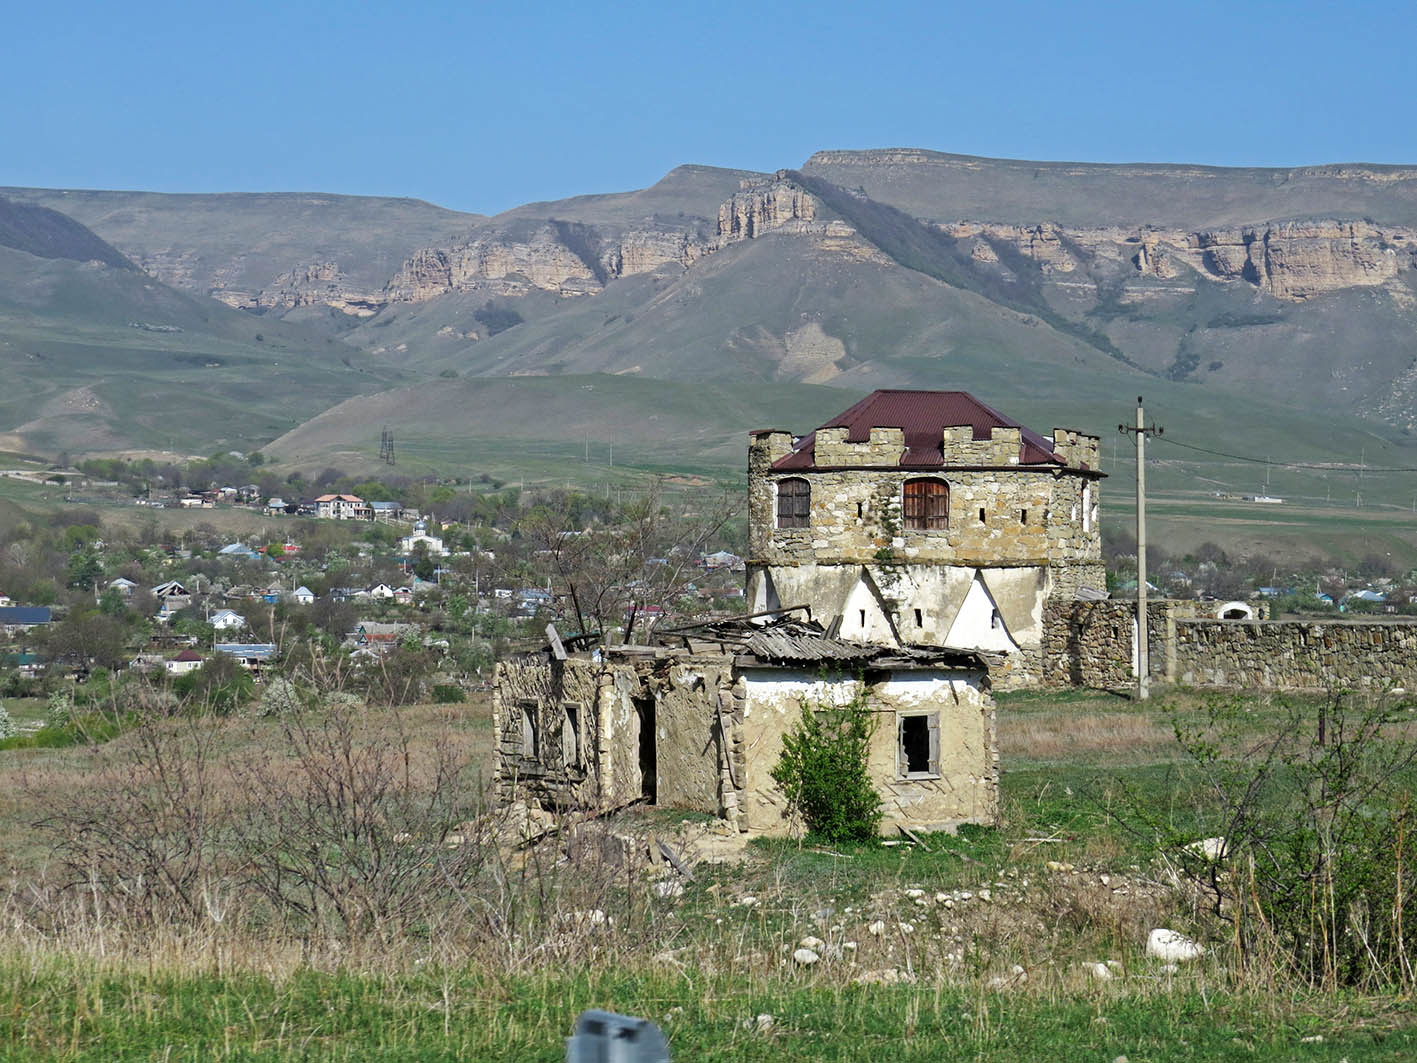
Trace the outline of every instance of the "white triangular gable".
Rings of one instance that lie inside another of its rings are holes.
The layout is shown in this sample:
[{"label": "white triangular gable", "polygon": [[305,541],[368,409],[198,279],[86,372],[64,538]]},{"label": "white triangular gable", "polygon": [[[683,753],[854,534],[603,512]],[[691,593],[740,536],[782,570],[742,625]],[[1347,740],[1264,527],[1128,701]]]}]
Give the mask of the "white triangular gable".
[{"label": "white triangular gable", "polygon": [[977,573],[943,644],[951,648],[1004,652],[1016,652],[1018,647],[1011,635],[1001,613],[983,581]]},{"label": "white triangular gable", "polygon": [[899,645],[900,641],[885,606],[884,601],[869,572],[863,568],[858,578],[849,591],[842,609],[838,633],[841,638],[853,641],[889,645]]}]

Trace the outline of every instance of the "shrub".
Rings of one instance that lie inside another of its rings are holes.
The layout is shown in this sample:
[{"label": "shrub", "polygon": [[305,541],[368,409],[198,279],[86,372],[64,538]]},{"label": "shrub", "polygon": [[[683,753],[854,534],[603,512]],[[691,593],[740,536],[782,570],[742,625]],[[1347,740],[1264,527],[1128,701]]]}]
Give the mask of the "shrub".
[{"label": "shrub", "polygon": [[830,841],[867,840],[877,836],[881,817],[880,798],[871,783],[867,765],[868,752],[875,721],[868,705],[864,684],[851,701],[840,705],[804,700],[801,719],[783,739],[783,753],[770,775],[785,791],[792,814],[800,816],[807,829]]},{"label": "shrub", "polygon": [[0,703],[0,740],[11,737],[18,733],[18,728],[14,723],[3,703]]},{"label": "shrub", "polygon": [[1208,814],[1201,817],[1207,832],[1223,840],[1222,852],[1201,853],[1195,840],[1166,830],[1170,861],[1239,951],[1243,966],[1268,973],[1276,965],[1314,987],[1414,987],[1409,945],[1417,929],[1411,914],[1413,812],[1409,796],[1417,769],[1417,746],[1407,734],[1408,714],[1396,715],[1390,699],[1372,698],[1356,703],[1341,694],[1317,704],[1278,699],[1283,718],[1255,737],[1253,706],[1241,697],[1210,700],[1198,727],[1177,727],[1177,738],[1197,771]]},{"label": "shrub", "polygon": [[435,684],[432,689],[432,697],[435,702],[441,704],[447,704],[462,703],[466,701],[466,696],[464,692],[459,686],[451,684]]}]

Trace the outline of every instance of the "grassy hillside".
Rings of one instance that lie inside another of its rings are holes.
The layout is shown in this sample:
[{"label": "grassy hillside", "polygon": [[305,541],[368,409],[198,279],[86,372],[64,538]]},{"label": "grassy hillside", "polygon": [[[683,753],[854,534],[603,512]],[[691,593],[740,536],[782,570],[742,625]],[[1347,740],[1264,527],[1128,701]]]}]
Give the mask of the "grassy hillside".
[{"label": "grassy hillside", "polygon": [[863,188],[871,197],[922,218],[1018,222],[1046,220],[1065,225],[1094,226],[1176,225],[1203,228],[1249,224],[1263,220],[1316,216],[1366,217],[1392,224],[1417,224],[1417,168],[1354,163],[1288,168],[1211,167],[1179,164],[1102,164],[996,159],[911,149],[817,152],[802,167],[803,172],[846,188]]},{"label": "grassy hillside", "polygon": [[290,193],[176,195],[131,191],[102,191],[5,188],[0,195],[57,210],[82,223],[145,267],[183,288],[202,294],[215,290],[259,291],[287,269],[334,260],[353,284],[379,289],[412,251],[462,231],[481,218],[414,199]]},{"label": "grassy hillside", "polygon": [[176,291],[133,269],[31,255],[0,247],[0,362],[9,385],[0,396],[0,422],[6,446],[23,450],[82,452],[139,448],[208,453],[216,449],[251,449],[347,396],[396,381],[398,372],[376,366],[358,351],[289,324],[263,321],[213,302]]}]

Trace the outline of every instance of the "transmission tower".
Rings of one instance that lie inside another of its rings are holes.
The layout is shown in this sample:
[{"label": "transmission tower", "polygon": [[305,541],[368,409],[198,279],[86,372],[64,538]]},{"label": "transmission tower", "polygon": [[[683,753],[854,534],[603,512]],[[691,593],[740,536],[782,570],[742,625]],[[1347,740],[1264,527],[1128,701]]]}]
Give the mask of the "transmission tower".
[{"label": "transmission tower", "polygon": [[396,464],[393,434],[390,428],[385,426],[382,431],[379,458],[391,466]]}]

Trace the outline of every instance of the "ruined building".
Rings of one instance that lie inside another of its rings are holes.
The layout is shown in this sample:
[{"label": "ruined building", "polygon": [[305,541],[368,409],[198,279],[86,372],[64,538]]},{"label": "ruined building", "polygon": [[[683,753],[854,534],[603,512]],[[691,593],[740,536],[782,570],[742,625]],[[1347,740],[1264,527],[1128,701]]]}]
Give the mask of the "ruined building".
[{"label": "ruined building", "polygon": [[749,452],[749,543],[747,590],[751,611],[808,604],[814,617],[840,638],[897,646],[940,646],[1005,653],[1007,663],[992,677],[996,686],[1027,686],[1040,680],[1044,603],[1054,597],[1072,600],[1081,588],[1105,589],[1099,525],[1099,438],[1073,430],[1055,429],[1050,440],[1006,418],[965,392],[880,390],[801,438],[781,429],[753,432]]},{"label": "ruined building", "polygon": [[964,822],[992,822],[997,812],[998,778],[994,707],[987,685],[987,661],[978,654],[940,649],[903,651],[827,638],[815,624],[777,617],[762,624],[728,621],[660,639],[657,646],[600,647],[590,652],[528,654],[499,661],[493,702],[497,755],[496,789],[502,803],[520,800],[549,809],[609,809],[639,801],[718,815],[742,832],[780,834],[791,828],[784,795],[769,775],[781,754],[783,735],[798,722],[804,705],[847,702],[860,694],[877,718],[868,763],[883,805],[884,827],[939,830]]},{"label": "ruined building", "polygon": [[1098,529],[1097,437],[1059,430],[1046,440],[960,392],[878,391],[806,437],[775,430],[752,433],[749,454],[749,613],[766,614],[657,631],[649,646],[592,646],[578,641],[499,661],[493,700],[498,798],[553,808],[611,809],[638,800],[718,815],[744,832],[781,833],[791,828],[784,796],[771,777],[787,733],[807,707],[861,697],[876,719],[868,765],[884,811],[883,827],[931,830],[996,818],[998,771],[992,684],[1038,682],[1045,599],[1104,585]]}]

